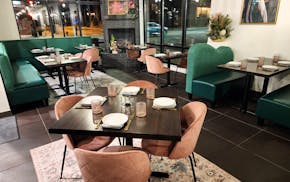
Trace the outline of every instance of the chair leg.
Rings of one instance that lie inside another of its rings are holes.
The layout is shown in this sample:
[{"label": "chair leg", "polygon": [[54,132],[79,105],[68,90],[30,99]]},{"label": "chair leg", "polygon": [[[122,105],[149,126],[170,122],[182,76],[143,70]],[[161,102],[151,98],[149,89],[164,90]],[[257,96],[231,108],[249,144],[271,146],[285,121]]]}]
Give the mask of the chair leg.
[{"label": "chair leg", "polygon": [[75,94],[77,92],[76,87],[76,77],[74,77],[75,90]]},{"label": "chair leg", "polygon": [[118,140],[121,147],[123,145],[121,141],[121,139],[122,138],[118,137]]},{"label": "chair leg", "polygon": [[62,179],[63,171],[65,160],[66,155],[67,145],[65,145],[64,148],[63,157],[61,169],[60,179]]},{"label": "chair leg", "polygon": [[191,166],[192,169],[194,182],[196,181],[196,177],[194,168],[193,163],[191,156],[189,156],[189,158]]},{"label": "chair leg", "polygon": [[96,86],[93,80],[92,76],[90,76],[92,82],[95,88],[96,88]]},{"label": "chair leg", "polygon": [[197,166],[196,163],[194,152],[192,152],[192,155],[195,167]]}]

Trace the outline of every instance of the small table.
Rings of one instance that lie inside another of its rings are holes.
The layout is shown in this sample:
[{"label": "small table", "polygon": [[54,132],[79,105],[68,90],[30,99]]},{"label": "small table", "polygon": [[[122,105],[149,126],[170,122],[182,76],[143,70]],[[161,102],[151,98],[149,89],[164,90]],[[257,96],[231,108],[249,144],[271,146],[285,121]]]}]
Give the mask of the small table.
[{"label": "small table", "polygon": [[[67,73],[66,66],[78,63],[84,62],[85,60],[81,58],[77,59],[69,60],[71,59],[64,59],[64,57],[65,56],[61,55],[61,62],[57,62],[56,59],[50,59],[49,56],[45,57],[43,56],[39,56],[35,57],[35,59],[42,63],[42,64],[48,68],[56,68],[58,73],[60,88],[64,90],[68,96],[70,94],[69,85],[68,75]],[[63,85],[63,78],[64,78],[65,85]],[[63,77],[62,76],[63,74]]]},{"label": "small table", "polygon": [[[145,94],[140,93],[136,96],[130,96],[136,98],[131,102],[131,106],[127,107],[121,101],[123,96],[120,94],[115,97],[108,97],[103,106],[103,115],[118,112],[118,113],[123,112],[124,109],[132,107],[134,110],[135,102],[143,100],[147,103],[147,117],[139,118],[133,115],[133,118],[128,130],[123,129],[104,129],[100,126],[97,130],[93,121],[92,109],[78,109],[81,103],[78,103],[64,115],[61,119],[54,123],[52,127],[49,128],[49,133],[68,134],[93,135],[98,136],[126,137],[126,145],[132,145],[132,138],[138,138],[153,139],[164,140],[181,141],[181,125],[179,113],[180,106],[177,101],[177,110],[156,110],[152,108],[153,100],[146,99]],[[165,96],[177,98],[177,90],[171,88],[156,89],[156,96]],[[103,88],[97,88],[88,95],[94,95],[107,96],[107,88],[101,87]]]},{"label": "small table", "polygon": [[[267,89],[269,80],[269,78],[273,76],[281,73],[286,71],[290,69],[290,67],[284,67],[277,65],[278,69],[279,70],[273,71],[266,71],[261,68],[258,68],[257,66],[257,62],[249,62],[248,60],[247,68],[245,69],[241,69],[240,67],[236,67],[230,66],[226,64],[218,65],[218,68],[225,69],[238,72],[245,73],[247,74],[245,83],[244,92],[241,109],[241,111],[247,112],[248,100],[248,95],[251,84],[251,80],[253,76],[260,76],[264,78],[263,88],[262,91],[262,95],[264,95],[267,93]],[[264,65],[272,65],[272,59],[270,58],[265,58]]]},{"label": "small table", "polygon": [[[173,53],[165,54],[164,52],[164,56],[156,57],[157,58],[158,58],[164,62],[164,61],[167,62],[167,66],[170,70],[171,62],[171,58],[172,59],[182,58],[187,56],[187,53],[183,53],[171,54]],[[167,82],[164,86],[163,84],[162,87],[169,87],[177,84],[176,82],[172,83],[171,80],[170,75],[170,71],[167,74]]]}]

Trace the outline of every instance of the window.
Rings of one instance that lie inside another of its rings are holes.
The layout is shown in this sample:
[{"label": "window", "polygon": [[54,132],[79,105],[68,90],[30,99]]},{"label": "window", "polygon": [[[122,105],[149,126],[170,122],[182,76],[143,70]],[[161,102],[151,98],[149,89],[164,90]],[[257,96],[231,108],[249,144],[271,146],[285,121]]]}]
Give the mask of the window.
[{"label": "window", "polygon": [[149,1],[144,1],[146,6],[144,14],[146,24],[145,25],[146,37],[145,39],[148,44],[160,46],[160,51],[168,48],[173,49],[180,49],[184,50],[191,46],[192,43],[196,43],[207,42],[208,25],[211,1],[212,0],[147,0]]},{"label": "window", "polygon": [[86,35],[95,37],[103,39],[103,31],[101,13],[100,2],[96,0],[51,0],[48,1],[44,0],[12,0],[13,5],[17,23],[18,24],[19,32],[21,38],[28,38],[35,37],[33,38],[44,37],[54,37],[75,36]]},{"label": "window", "polygon": [[17,24],[18,25],[19,33],[21,38],[36,37],[44,37],[51,36],[50,23],[47,9],[44,3],[39,1],[13,1],[13,6]]}]

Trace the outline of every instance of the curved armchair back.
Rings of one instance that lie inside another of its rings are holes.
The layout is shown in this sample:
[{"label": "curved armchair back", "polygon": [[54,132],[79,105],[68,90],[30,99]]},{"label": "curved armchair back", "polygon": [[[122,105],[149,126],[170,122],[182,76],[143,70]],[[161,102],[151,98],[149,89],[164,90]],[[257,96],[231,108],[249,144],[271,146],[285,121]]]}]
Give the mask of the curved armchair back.
[{"label": "curved armchair back", "polygon": [[147,71],[150,73],[154,74],[158,74],[162,73],[163,69],[163,63],[157,58],[151,56],[147,56],[145,57],[146,61]]},{"label": "curved armchair back", "polygon": [[86,50],[82,53],[84,54],[82,56],[85,60],[87,56],[91,56],[91,61],[93,62],[98,61],[100,60],[99,49],[95,48],[91,48]]},{"label": "curved armchair back", "polygon": [[147,56],[156,54],[156,48],[149,48],[147,49],[142,51],[141,55],[138,59],[138,61],[145,63],[146,63],[146,61],[145,57]]},{"label": "curved armchair back", "polygon": [[119,152],[97,152],[84,150],[76,148],[74,152],[78,162],[84,181],[107,182],[107,181],[130,182],[143,182],[147,181],[151,174],[150,163],[148,156],[145,152],[139,150],[135,150]]},{"label": "curved armchair back", "polygon": [[181,113],[181,117],[182,125],[186,128],[182,136],[181,141],[177,142],[170,153],[169,156],[170,159],[178,159],[188,157],[194,151],[204,120],[206,115],[207,109],[207,108],[205,104],[200,102],[192,102],[188,104],[187,104],[182,108]]},{"label": "curved armchair back", "polygon": [[149,81],[145,80],[137,80],[127,83],[126,87],[127,86],[136,86],[142,88],[152,88],[156,89],[158,88],[157,85]]},{"label": "curved armchair back", "polygon": [[224,64],[228,62],[233,60],[233,52],[231,48],[222,46],[216,49],[209,45],[205,43],[197,43],[199,44],[195,44],[188,50],[187,65],[186,86],[186,90],[188,93],[192,93],[192,80],[197,78],[203,76],[220,71],[217,67],[217,65]]},{"label": "curved armchair back", "polygon": [[[78,102],[85,97],[78,95],[68,95],[70,96],[65,96],[60,98],[56,103],[54,107],[56,119],[58,120],[71,108]],[[71,149],[75,148],[74,147],[73,140],[70,135],[64,134],[63,135],[62,134],[63,138],[64,139],[67,146]]]}]

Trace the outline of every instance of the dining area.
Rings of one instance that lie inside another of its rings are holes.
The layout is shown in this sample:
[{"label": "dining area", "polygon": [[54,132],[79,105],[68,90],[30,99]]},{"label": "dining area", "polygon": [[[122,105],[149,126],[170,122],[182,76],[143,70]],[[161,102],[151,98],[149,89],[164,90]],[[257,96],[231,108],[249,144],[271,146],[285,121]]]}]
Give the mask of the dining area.
[{"label": "dining area", "polygon": [[[78,161],[84,180],[89,180],[93,177],[109,176],[113,179],[118,179],[118,181],[147,181],[151,174],[152,175],[169,178],[167,171],[155,171],[151,172],[149,156],[152,155],[167,157],[171,159],[184,158],[188,158],[192,168],[193,176],[194,180],[195,176],[193,164],[194,158],[193,153],[206,113],[207,109],[206,105],[200,102],[194,102],[184,105],[180,105],[176,90],[171,88],[158,88],[154,83],[143,80],[136,80],[122,88],[115,85],[95,89],[85,97],[75,95],[65,96],[59,99],[55,105],[55,113],[58,120],[48,129],[50,133],[57,133],[62,134],[68,148],[74,151]],[[137,138],[142,139],[141,146],[137,147],[133,145],[133,140]],[[135,175],[127,175],[127,173],[116,172],[120,166]],[[97,175],[86,167],[82,168],[83,165],[99,168]],[[120,145],[107,147],[117,137]],[[65,147],[63,159],[65,163],[66,147]],[[107,164],[101,165],[97,165],[98,162]],[[64,169],[62,164],[61,178]],[[132,166],[132,161],[135,165]]]}]

